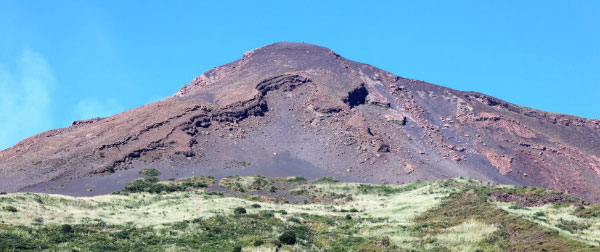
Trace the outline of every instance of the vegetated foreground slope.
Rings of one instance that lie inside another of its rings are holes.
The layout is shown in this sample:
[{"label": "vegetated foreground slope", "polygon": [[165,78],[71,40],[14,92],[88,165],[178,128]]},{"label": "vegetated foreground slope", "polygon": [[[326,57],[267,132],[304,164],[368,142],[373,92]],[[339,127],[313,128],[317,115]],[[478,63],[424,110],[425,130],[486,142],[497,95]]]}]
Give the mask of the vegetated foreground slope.
[{"label": "vegetated foreground slope", "polygon": [[0,251],[49,249],[56,251],[338,251],[597,251],[600,247],[600,206],[552,190],[530,187],[508,186],[491,186],[486,182],[461,178],[401,185],[383,185],[348,183],[336,183],[336,179],[325,178],[309,181],[301,177],[278,178],[230,176],[217,181],[211,177],[199,176],[178,180],[158,182],[155,176],[134,180],[119,194],[81,198],[35,193],[15,193],[0,195]]},{"label": "vegetated foreground slope", "polygon": [[122,189],[142,168],[155,167],[163,172],[163,178],[192,176],[200,173],[220,177],[232,174],[282,176],[302,175],[311,178],[322,176],[336,176],[345,181],[392,183],[466,176],[504,184],[533,185],[554,189],[598,202],[600,197],[600,121],[544,112],[511,104],[479,93],[458,91],[415,80],[403,78],[368,65],[350,61],[325,48],[307,44],[282,42],[263,47],[247,53],[241,59],[206,72],[185,86],[172,97],[109,117],[75,122],[71,127],[49,131],[22,141],[15,146],[0,152],[0,191],[42,191],[75,195],[95,195]]}]

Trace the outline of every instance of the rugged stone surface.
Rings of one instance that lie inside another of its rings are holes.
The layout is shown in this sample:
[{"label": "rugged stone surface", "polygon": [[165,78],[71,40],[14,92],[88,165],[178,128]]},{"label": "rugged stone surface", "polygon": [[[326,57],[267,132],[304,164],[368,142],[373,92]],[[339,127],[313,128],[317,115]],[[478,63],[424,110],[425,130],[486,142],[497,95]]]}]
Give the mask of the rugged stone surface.
[{"label": "rugged stone surface", "polygon": [[[164,177],[180,177],[201,174],[219,176],[236,173],[245,175],[260,174],[276,176],[301,175],[309,177],[328,175],[340,177],[344,180],[392,183],[465,176],[501,183],[542,186],[573,194],[595,202],[600,202],[600,121],[544,112],[519,106],[479,93],[458,91],[415,80],[403,78],[368,65],[347,60],[327,48],[307,44],[282,42],[260,48],[244,54],[242,59],[210,70],[195,79],[171,97],[109,117],[74,122],[70,128],[51,130],[24,140],[16,145],[0,152],[0,191],[47,191],[77,195],[97,194],[119,190],[143,168],[152,167],[161,170]],[[231,168],[224,164],[232,160],[248,162],[247,166]]]}]

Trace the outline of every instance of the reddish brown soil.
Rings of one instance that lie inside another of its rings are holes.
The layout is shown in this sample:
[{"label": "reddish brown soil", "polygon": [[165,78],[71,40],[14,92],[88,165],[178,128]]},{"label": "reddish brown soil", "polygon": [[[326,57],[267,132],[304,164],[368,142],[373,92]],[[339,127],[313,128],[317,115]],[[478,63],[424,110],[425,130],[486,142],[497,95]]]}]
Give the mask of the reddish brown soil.
[{"label": "reddish brown soil", "polygon": [[[344,59],[329,49],[307,44],[282,42],[263,47],[244,54],[242,59],[213,69],[199,76],[171,97],[109,117],[76,122],[71,127],[49,131],[24,140],[15,146],[0,152],[0,191],[45,191],[78,195],[96,194],[118,190],[142,168],[153,167],[162,171],[165,178],[169,176],[245,174],[322,176],[333,175],[347,180],[391,183],[464,176],[502,183],[548,187],[579,196],[596,202],[600,202],[600,121],[544,112],[511,104],[479,93],[458,91],[415,80],[403,78],[368,65]],[[226,168],[225,162],[230,160],[247,161],[250,166]]]}]

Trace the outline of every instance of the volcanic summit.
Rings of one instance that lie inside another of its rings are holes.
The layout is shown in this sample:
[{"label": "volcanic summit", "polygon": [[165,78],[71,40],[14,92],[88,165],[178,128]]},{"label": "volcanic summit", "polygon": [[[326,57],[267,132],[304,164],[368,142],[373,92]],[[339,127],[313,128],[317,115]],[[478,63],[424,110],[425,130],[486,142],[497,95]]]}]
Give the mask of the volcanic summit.
[{"label": "volcanic summit", "polygon": [[455,177],[470,177],[502,184],[529,185],[551,188],[600,203],[600,121],[541,111],[516,105],[479,93],[458,91],[416,80],[403,78],[369,65],[349,60],[324,47],[302,43],[281,42],[259,48],[243,54],[241,59],[205,72],[173,95],[162,100],[109,117],[74,122],[70,127],[48,131],[24,140],[12,147],[0,152],[0,191],[30,191],[82,195],[102,194],[120,190],[144,168],[156,168],[162,172],[161,179],[199,175],[225,176],[230,174],[278,176],[302,175],[310,178],[334,176],[346,181],[381,183],[399,183]]}]

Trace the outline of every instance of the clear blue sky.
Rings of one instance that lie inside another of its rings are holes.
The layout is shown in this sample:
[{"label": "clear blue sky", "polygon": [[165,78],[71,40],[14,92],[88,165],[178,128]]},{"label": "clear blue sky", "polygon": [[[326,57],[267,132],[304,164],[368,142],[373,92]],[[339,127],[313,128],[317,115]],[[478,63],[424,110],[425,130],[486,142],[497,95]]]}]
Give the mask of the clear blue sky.
[{"label": "clear blue sky", "polygon": [[206,70],[240,58],[243,52],[278,41],[299,41],[325,46],[352,60],[368,63],[401,76],[418,79],[461,90],[472,90],[492,95],[510,102],[553,112],[567,113],[590,118],[600,118],[600,1],[379,1],[238,1],[20,1],[1,1],[0,10],[0,149],[8,147],[24,138],[49,129],[68,126],[73,120],[110,115],[169,96]]}]

